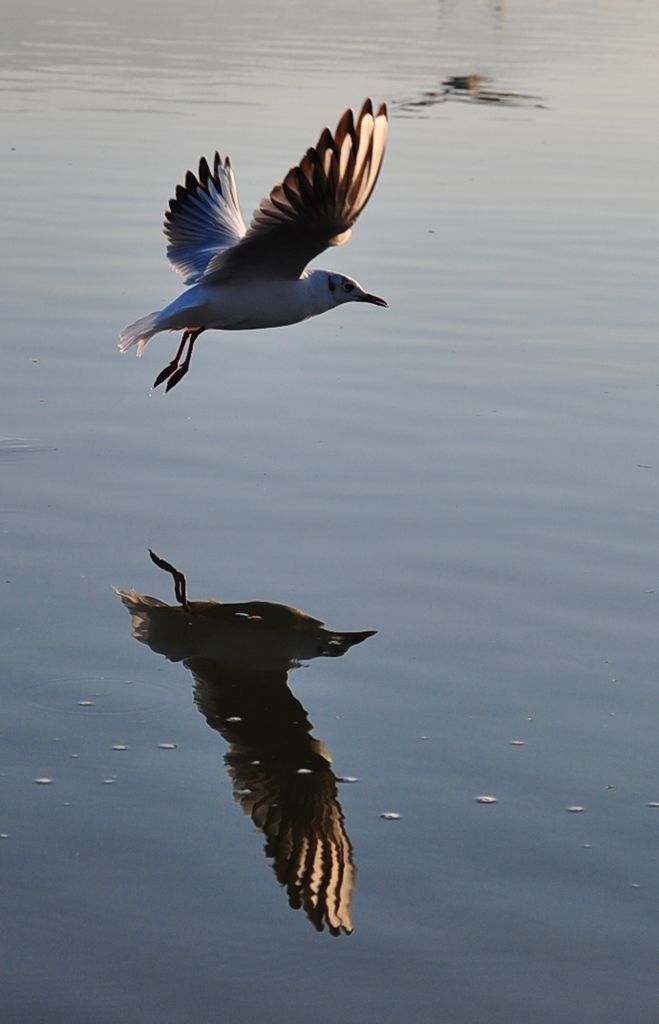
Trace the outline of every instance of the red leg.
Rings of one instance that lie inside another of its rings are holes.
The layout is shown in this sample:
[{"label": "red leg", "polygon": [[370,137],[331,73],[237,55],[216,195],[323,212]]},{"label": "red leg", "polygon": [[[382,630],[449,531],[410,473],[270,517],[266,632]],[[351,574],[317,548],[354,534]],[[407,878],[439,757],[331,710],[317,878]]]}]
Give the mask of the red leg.
[{"label": "red leg", "polygon": [[[165,392],[171,390],[188,372],[195,342],[199,336],[204,330],[204,328],[200,328],[193,331],[187,331],[188,348],[187,353],[183,362],[180,366],[174,368],[168,381]],[[179,357],[180,351],[177,355]]]},{"label": "red leg", "polygon": [[183,334],[179,347],[173,359],[158,375],[152,386],[155,389],[166,380],[177,370],[184,347],[189,337],[194,332],[186,330]]}]

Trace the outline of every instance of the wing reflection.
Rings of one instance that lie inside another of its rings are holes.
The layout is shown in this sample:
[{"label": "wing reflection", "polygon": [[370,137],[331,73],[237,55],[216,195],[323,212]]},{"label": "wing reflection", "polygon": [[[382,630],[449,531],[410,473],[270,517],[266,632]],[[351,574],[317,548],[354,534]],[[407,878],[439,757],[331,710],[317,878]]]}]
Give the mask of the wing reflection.
[{"label": "wing reflection", "polygon": [[352,932],[351,908],[355,877],[352,849],[337,794],[337,782],[325,744],[309,735],[312,727],[305,710],[287,686],[288,672],[303,662],[321,656],[342,656],[353,646],[373,635],[375,631],[342,633],[326,630],[321,622],[292,607],[268,602],[224,603],[216,601],[188,602],[185,576],[150,551],[154,563],[172,574],[178,604],[174,605],[131,591],[116,591],[130,613],[134,638],[173,661],[182,661],[194,678],[194,701],[210,727],[221,734],[230,746],[224,758],[233,784],[234,798],[266,837],[265,852],[280,883],[286,887],[290,907],[303,909],[318,932],[326,926],[333,935]]}]

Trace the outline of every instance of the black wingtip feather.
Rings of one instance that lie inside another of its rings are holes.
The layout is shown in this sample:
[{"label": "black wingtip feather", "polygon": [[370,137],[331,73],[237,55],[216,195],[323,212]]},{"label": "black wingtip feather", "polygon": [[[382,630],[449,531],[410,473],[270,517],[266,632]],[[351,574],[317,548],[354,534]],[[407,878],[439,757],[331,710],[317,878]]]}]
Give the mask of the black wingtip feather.
[{"label": "black wingtip feather", "polygon": [[369,114],[372,115],[373,113],[373,108],[371,99],[367,98],[364,102],[361,109],[358,119],[358,125],[360,121],[361,122],[365,115]]},{"label": "black wingtip feather", "polygon": [[206,187],[209,179],[211,176],[211,172],[206,158],[202,156],[199,162],[198,182],[201,186]]}]

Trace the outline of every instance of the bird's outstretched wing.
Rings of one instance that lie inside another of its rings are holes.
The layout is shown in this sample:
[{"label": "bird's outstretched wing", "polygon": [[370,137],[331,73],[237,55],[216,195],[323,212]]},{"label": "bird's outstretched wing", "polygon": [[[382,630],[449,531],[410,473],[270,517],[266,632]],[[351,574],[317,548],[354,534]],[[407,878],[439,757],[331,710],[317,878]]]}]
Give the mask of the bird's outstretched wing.
[{"label": "bird's outstretched wing", "polygon": [[350,236],[350,230],[369,199],[379,175],[386,145],[388,126],[386,105],[382,104],[375,115],[371,100],[367,98],[356,120],[350,108],[342,115],[334,135],[325,127],[315,147],[310,148],[297,166],[292,167],[259,206],[246,233],[228,247],[224,246],[212,257],[203,276],[205,282],[211,283],[235,277],[246,278],[264,277],[284,279],[297,279],[311,260],[329,246],[344,244]]},{"label": "bird's outstretched wing", "polygon": [[198,177],[188,170],[184,186],[177,186],[175,198],[171,199],[165,215],[164,230],[168,240],[167,256],[173,268],[182,275],[186,285],[197,283],[203,276],[210,262],[220,253],[240,241],[246,230],[240,209],[234,175],[229,158],[223,160],[216,152],[212,172],[206,159],[200,159]]}]

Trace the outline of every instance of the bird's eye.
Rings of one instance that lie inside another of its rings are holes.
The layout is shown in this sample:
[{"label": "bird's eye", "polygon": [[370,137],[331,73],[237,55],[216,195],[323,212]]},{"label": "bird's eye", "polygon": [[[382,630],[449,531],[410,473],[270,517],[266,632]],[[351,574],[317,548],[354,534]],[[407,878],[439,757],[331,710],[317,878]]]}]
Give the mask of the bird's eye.
[{"label": "bird's eye", "polygon": [[344,291],[348,292],[352,292],[354,289],[354,285],[350,282],[345,282],[343,286]]}]

